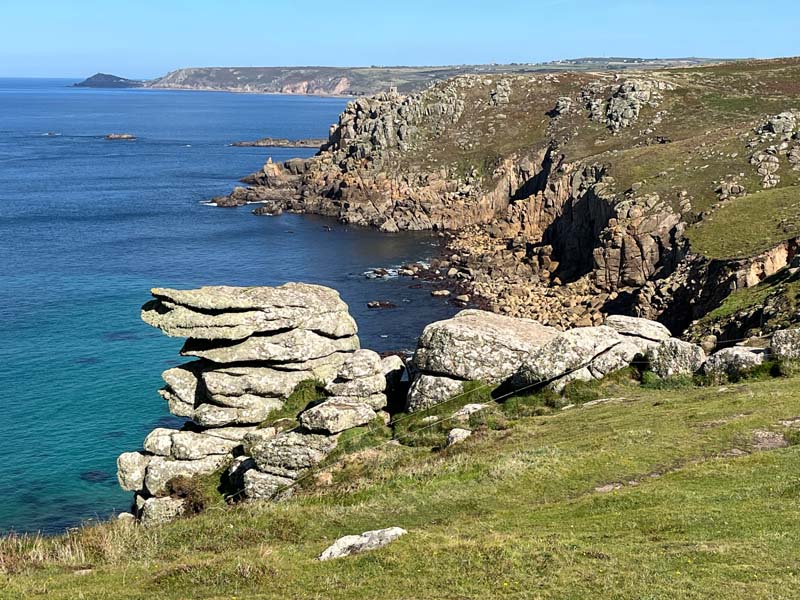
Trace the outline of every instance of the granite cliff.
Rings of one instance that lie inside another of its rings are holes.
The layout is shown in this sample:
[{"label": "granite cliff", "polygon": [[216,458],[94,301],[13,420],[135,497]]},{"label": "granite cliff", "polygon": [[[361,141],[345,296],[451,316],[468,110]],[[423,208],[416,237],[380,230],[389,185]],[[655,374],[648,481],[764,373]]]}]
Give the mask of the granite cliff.
[{"label": "granite cliff", "polygon": [[718,305],[733,290],[752,286],[787,266],[795,253],[798,231],[797,186],[800,167],[800,128],[796,111],[798,59],[733,63],[706,67],[620,74],[597,73],[462,75],[410,96],[391,91],[350,102],[316,157],[267,164],[217,204],[227,206],[261,202],[260,214],[287,210],[328,215],[344,222],[388,231],[429,229],[447,232],[450,255],[433,265],[435,275],[467,284],[498,313],[535,318],[558,327],[599,324],[607,313],[624,312],[661,320],[677,334]]}]

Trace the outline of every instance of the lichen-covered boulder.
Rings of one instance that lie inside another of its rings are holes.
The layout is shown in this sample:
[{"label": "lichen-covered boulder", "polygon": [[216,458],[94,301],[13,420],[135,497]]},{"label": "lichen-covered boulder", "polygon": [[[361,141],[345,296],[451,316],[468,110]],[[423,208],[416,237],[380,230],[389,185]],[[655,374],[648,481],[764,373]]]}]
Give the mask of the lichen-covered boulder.
[{"label": "lichen-covered boulder", "polygon": [[666,378],[677,376],[689,376],[699,372],[706,360],[706,355],[700,346],[674,338],[670,338],[647,350],[647,357],[652,371],[656,373],[659,377]]},{"label": "lichen-covered boulder", "polygon": [[330,546],[319,555],[318,560],[322,561],[339,558],[363,552],[377,549],[385,546],[402,536],[408,533],[406,530],[398,527],[392,527],[385,529],[368,531],[358,535],[349,535],[338,539]]},{"label": "lichen-covered boulder", "polygon": [[175,460],[158,456],[152,457],[148,465],[144,481],[144,488],[153,496],[164,496],[169,492],[168,487],[169,481],[179,476],[190,477],[210,474],[221,468],[227,461],[227,457],[223,455],[217,455],[195,460]]},{"label": "lichen-covered boulder", "polygon": [[775,332],[772,337],[771,350],[774,357],[780,360],[800,360],[800,329],[788,329]]},{"label": "lichen-covered boulder", "polygon": [[515,372],[526,357],[554,337],[558,331],[532,320],[508,317],[480,310],[464,310],[453,318],[428,325],[419,340],[413,362],[416,369],[427,374],[443,375],[462,380],[476,380],[499,383]]},{"label": "lichen-covered boulder", "polygon": [[456,396],[463,393],[464,385],[465,381],[446,377],[423,374],[416,378],[410,387],[407,399],[407,411],[413,412],[429,408]]},{"label": "lichen-covered boulder", "polygon": [[449,447],[464,441],[472,435],[472,431],[467,429],[459,428],[455,428],[449,431],[446,442],[446,447]]},{"label": "lichen-covered boulder", "polygon": [[609,327],[615,330],[621,335],[627,337],[637,338],[645,342],[659,343],[671,337],[671,333],[663,324],[647,319],[621,315],[610,315],[606,319],[604,324]]},{"label": "lichen-covered boulder", "polygon": [[297,363],[326,357],[339,352],[349,352],[359,349],[359,341],[357,335],[340,338],[332,338],[307,330],[295,329],[272,335],[255,335],[239,341],[229,342],[218,340],[214,341],[192,338],[186,341],[181,351],[181,355],[198,357],[222,364],[253,362]]},{"label": "lichen-covered boulder", "polygon": [[268,500],[274,498],[277,493],[288,488],[294,483],[294,479],[261,472],[255,468],[251,468],[246,471],[243,476],[243,487],[245,496],[249,499],[254,500]]},{"label": "lichen-covered boulder", "polygon": [[[568,381],[577,379],[588,380],[593,379],[592,366],[595,362],[595,371],[600,377],[612,368],[601,361],[602,356],[625,341],[616,330],[606,326],[576,328],[559,334],[529,355],[513,378],[513,383],[518,386],[545,385],[560,391]],[[612,357],[614,366],[624,366],[624,361],[618,360],[621,355]]]},{"label": "lichen-covered boulder", "polygon": [[153,457],[137,452],[127,452],[120,455],[117,459],[117,476],[120,486],[127,491],[137,491],[143,488],[147,468]]},{"label": "lichen-covered boulder", "polygon": [[734,379],[761,365],[764,361],[764,350],[742,347],[732,347],[720,350],[708,358],[703,366],[705,371],[714,381],[721,381],[727,379]]},{"label": "lichen-covered boulder", "polygon": [[162,497],[160,498],[149,498],[144,501],[140,511],[140,519],[143,525],[149,526],[161,524],[169,522],[185,514],[186,500],[181,498]]},{"label": "lichen-covered boulder", "polygon": [[289,283],[279,287],[241,287],[215,286],[189,290],[156,288],[151,291],[155,299],[142,308],[142,320],[171,336],[215,340],[240,340],[257,333],[267,333],[293,329],[303,329],[334,337],[354,336],[358,331],[346,305],[335,290],[322,286],[299,283]]},{"label": "lichen-covered boulder", "polygon": [[337,444],[337,438],[333,436],[303,433],[290,431],[266,439],[249,435],[245,437],[245,450],[254,460],[259,471],[292,479],[296,479],[303,471],[319,463],[335,449]]},{"label": "lichen-covered boulder", "polygon": [[241,445],[241,441],[228,439],[224,437],[210,435],[189,431],[180,431],[172,434],[172,450],[171,455],[178,460],[197,460],[210,456],[227,454],[233,450],[237,446]]},{"label": "lichen-covered boulder", "polygon": [[339,398],[326,401],[307,410],[300,415],[300,424],[311,431],[324,432],[331,434],[336,434],[349,429],[367,424],[377,416],[375,412],[368,404],[355,400],[347,400],[343,398]]}]

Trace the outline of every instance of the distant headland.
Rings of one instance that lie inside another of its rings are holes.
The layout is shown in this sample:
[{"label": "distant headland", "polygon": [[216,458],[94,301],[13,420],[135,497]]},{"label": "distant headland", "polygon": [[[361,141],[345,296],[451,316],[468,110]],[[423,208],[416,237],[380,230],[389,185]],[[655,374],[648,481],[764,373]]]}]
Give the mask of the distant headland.
[{"label": "distant headland", "polygon": [[182,68],[155,79],[143,81],[99,73],[75,85],[79,87],[108,88],[147,88],[329,96],[354,96],[371,95],[393,88],[405,94],[421,91],[433,83],[463,74],[520,74],[542,72],[589,71],[617,71],[699,66],[720,61],[716,59],[692,58],[654,59],[615,57],[604,58],[591,57],[540,63],[525,63],[445,66],[295,67],[220,67]]}]

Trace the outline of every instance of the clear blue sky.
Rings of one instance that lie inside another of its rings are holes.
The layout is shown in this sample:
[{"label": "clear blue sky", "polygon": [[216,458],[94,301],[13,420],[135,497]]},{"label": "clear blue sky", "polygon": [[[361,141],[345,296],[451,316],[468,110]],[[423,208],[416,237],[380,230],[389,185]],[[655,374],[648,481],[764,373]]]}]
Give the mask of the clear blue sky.
[{"label": "clear blue sky", "polygon": [[81,77],[100,71],[131,77],[153,77],[182,66],[369,65],[533,62],[585,56],[641,56],[768,57],[800,54],[800,0],[774,0],[762,4],[748,0],[406,0],[402,2],[309,0],[0,0],[0,76],[52,76]]}]

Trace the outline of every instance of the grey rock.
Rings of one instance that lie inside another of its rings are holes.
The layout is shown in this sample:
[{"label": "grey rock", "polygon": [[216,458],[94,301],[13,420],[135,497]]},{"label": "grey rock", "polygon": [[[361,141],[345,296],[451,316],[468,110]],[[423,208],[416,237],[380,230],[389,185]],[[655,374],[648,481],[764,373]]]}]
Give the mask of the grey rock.
[{"label": "grey rock", "polygon": [[788,329],[775,332],[772,337],[771,348],[773,356],[780,360],[800,360],[800,329]]},{"label": "grey rock", "polygon": [[296,329],[273,335],[257,335],[240,341],[229,343],[191,339],[187,340],[181,352],[184,355],[201,357],[217,363],[225,364],[258,361],[289,363],[303,362],[326,357],[338,352],[356,351],[359,347],[359,342],[356,336],[341,338],[329,338],[308,330]]},{"label": "grey rock", "polygon": [[558,334],[528,357],[514,378],[514,383],[521,387],[546,384],[553,389],[561,390],[570,380],[592,378],[591,367],[593,361],[599,361],[594,369],[601,375],[620,363],[616,356],[612,366],[607,366],[602,360],[602,355],[624,341],[617,331],[607,326],[577,328]]},{"label": "grey rock", "polygon": [[162,378],[167,385],[166,391],[182,403],[194,406],[198,400],[197,396],[198,378],[203,368],[203,361],[192,361],[192,362],[173,368],[167,370],[162,373]]},{"label": "grey rock", "polygon": [[413,412],[429,408],[448,400],[462,393],[464,388],[465,381],[446,377],[423,374],[416,378],[410,387],[407,400],[407,411]]},{"label": "grey rock", "polygon": [[277,436],[265,439],[261,438],[253,439],[249,434],[245,439],[245,450],[255,461],[258,469],[263,472],[292,479],[296,479],[302,471],[316,465],[335,449],[337,442],[336,436],[330,437],[325,435],[307,434],[290,431],[278,434]]},{"label": "grey rock", "polygon": [[606,318],[604,325],[614,329],[623,336],[639,337],[654,342],[661,342],[671,337],[670,331],[662,324],[655,321],[634,317],[619,315],[611,315]]},{"label": "grey rock", "polygon": [[301,382],[314,378],[314,374],[310,371],[286,371],[265,367],[247,366],[245,367],[229,367],[205,371],[202,375],[202,380],[205,386],[207,398],[213,402],[228,406],[235,406],[236,397],[249,396],[255,396],[275,398],[287,398]]},{"label": "grey rock", "polygon": [[366,377],[344,381],[338,379],[326,385],[325,389],[329,394],[334,396],[365,397],[384,392],[386,388],[386,376],[380,371],[376,374]]},{"label": "grey rock", "polygon": [[368,531],[358,535],[349,535],[338,539],[330,546],[319,555],[318,560],[322,561],[344,557],[362,552],[375,550],[385,546],[409,532],[399,527],[393,527],[385,529]]},{"label": "grey rock", "polygon": [[337,379],[345,381],[349,381],[371,377],[377,374],[383,373],[383,365],[380,357],[375,351],[364,349],[360,349],[353,353],[343,364],[338,372]]},{"label": "grey rock", "polygon": [[288,478],[261,472],[254,468],[246,470],[243,475],[244,489],[245,496],[249,499],[257,500],[262,499],[266,500],[274,498],[277,493],[285,489],[293,484],[295,480]]},{"label": "grey rock", "polygon": [[120,455],[117,459],[117,476],[120,486],[127,491],[137,491],[143,489],[146,471],[153,457],[137,452],[127,452]]},{"label": "grey rock", "polygon": [[467,404],[453,414],[452,418],[457,420],[464,421],[468,420],[471,415],[484,409],[489,405],[484,404],[473,403],[471,404]]},{"label": "grey rock", "polygon": [[459,379],[499,383],[515,372],[526,357],[554,337],[559,332],[532,320],[507,317],[480,310],[464,310],[453,318],[428,325],[420,338],[413,362],[415,367],[421,371],[430,374],[444,375]]},{"label": "grey rock", "polygon": [[705,353],[700,346],[674,338],[671,338],[662,342],[658,345],[648,350],[647,356],[652,370],[659,376],[663,378],[692,375],[701,369],[706,359]]},{"label": "grey rock", "polygon": [[346,305],[335,290],[320,286],[298,283],[289,283],[279,287],[239,287],[217,286],[190,290],[152,289],[155,299],[142,308],[142,319],[170,336],[215,340],[223,339],[240,340],[257,333],[265,333],[291,329],[303,329],[334,337],[354,336],[358,331]]},{"label": "grey rock", "polygon": [[258,407],[244,408],[223,407],[211,404],[202,404],[193,411],[192,417],[199,425],[210,428],[225,427],[232,425],[255,425],[264,421],[270,413],[284,405],[281,401],[273,399],[262,399]]},{"label": "grey rock", "polygon": [[373,420],[377,416],[374,410],[367,404],[357,401],[346,401],[342,399],[328,400],[307,410],[300,415],[300,422],[302,426],[312,431],[321,431],[334,434],[366,424]]},{"label": "grey rock", "polygon": [[714,354],[707,359],[704,366],[706,374],[716,381],[722,381],[731,378],[735,378],[762,364],[764,360],[764,352],[760,350],[742,347],[733,347],[723,349]]},{"label": "grey rock", "polygon": [[222,467],[228,459],[225,455],[207,457],[199,460],[173,460],[162,457],[155,457],[149,462],[144,480],[144,488],[153,496],[163,496],[167,494],[167,485],[170,480],[179,476],[191,477],[210,474]]},{"label": "grey rock", "polygon": [[448,434],[446,442],[446,447],[449,447],[455,444],[462,442],[468,438],[472,435],[472,431],[467,429],[457,428],[453,428]]},{"label": "grey rock", "polygon": [[141,509],[140,518],[142,525],[149,526],[163,524],[174,520],[182,516],[185,511],[185,499],[168,497],[161,498],[149,498],[145,500]]},{"label": "grey rock", "polygon": [[238,440],[232,440],[204,433],[199,433],[188,431],[175,432],[172,436],[172,456],[177,459],[182,460],[196,460],[215,455],[226,455],[242,442]]},{"label": "grey rock", "polygon": [[149,433],[145,439],[143,444],[144,450],[154,455],[165,456],[170,456],[172,452],[172,435],[178,432],[175,429],[157,428]]}]

